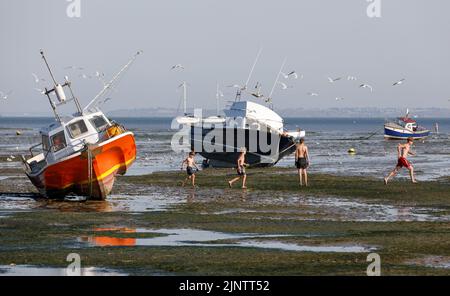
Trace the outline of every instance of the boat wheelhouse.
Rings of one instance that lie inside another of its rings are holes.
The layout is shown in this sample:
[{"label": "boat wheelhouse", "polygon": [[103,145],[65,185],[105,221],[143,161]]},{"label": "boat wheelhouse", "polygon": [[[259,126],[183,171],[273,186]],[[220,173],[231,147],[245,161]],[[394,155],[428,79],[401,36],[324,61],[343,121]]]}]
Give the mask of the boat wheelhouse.
[{"label": "boat wheelhouse", "polygon": [[[125,174],[136,158],[136,146],[133,133],[126,131],[124,127],[108,119],[96,103],[101,96],[110,88],[121,72],[133,62],[136,56],[122,69],[83,110],[77,98],[73,94],[71,83],[66,76],[64,85],[57,83],[54,78],[43,52],[40,52],[55,84],[54,88],[45,91],[55,116],[55,122],[40,131],[41,143],[30,147],[31,156],[22,156],[26,175],[43,196],[50,198],[63,198],[69,194],[73,194],[99,200],[105,199],[112,190],[116,174]],[[73,102],[77,111],[71,116],[61,116],[56,109]],[[67,98],[64,91],[65,87],[70,90],[71,97]],[[58,100],[53,100],[52,95]]]}]

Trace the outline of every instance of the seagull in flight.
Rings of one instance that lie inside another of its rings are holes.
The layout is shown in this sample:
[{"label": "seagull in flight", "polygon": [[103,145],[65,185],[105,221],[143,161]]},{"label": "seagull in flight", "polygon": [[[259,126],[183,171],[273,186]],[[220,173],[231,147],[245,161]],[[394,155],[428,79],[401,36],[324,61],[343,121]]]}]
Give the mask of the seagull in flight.
[{"label": "seagull in flight", "polygon": [[183,65],[179,64],[175,64],[177,65],[172,66],[171,70],[181,69],[184,70],[185,69]]},{"label": "seagull in flight", "polygon": [[347,79],[349,81],[354,81],[358,79],[354,76],[348,76]]},{"label": "seagull in flight", "polygon": [[373,90],[372,86],[371,86],[367,84],[364,83],[362,84],[358,87],[363,88],[369,88],[372,93],[373,91]]},{"label": "seagull in flight", "polygon": [[102,72],[96,71],[94,74],[95,77],[102,83],[104,87],[107,85],[106,81],[104,80],[105,74]]},{"label": "seagull in flight", "polygon": [[64,68],[64,69],[68,70],[66,69],[75,70],[79,70],[81,71],[85,69],[84,67],[74,66],[68,66]]},{"label": "seagull in flight", "polygon": [[0,91],[0,99],[4,99],[4,100],[8,99],[8,98],[13,92],[14,91],[10,91],[5,94],[4,92]]},{"label": "seagull in flight", "polygon": [[333,79],[334,78],[328,77],[328,81],[331,83],[333,83],[342,79],[342,77],[338,77]]},{"label": "seagull in flight", "polygon": [[31,73],[34,79],[35,83],[38,83],[42,81],[43,82],[47,81],[46,80],[38,77],[35,73]]},{"label": "seagull in flight", "polygon": [[284,83],[279,81],[276,83],[280,84],[281,88],[281,89],[285,90],[289,87]]},{"label": "seagull in flight", "polygon": [[308,92],[307,94],[310,96],[318,96],[318,94],[313,92]]},{"label": "seagull in flight", "polygon": [[39,88],[35,88],[35,90],[39,92],[39,93],[44,95],[45,94],[45,90]]},{"label": "seagull in flight", "polygon": [[336,97],[335,100],[337,101],[341,101],[345,99],[341,97],[340,97]]},{"label": "seagull in flight", "polygon": [[84,79],[91,79],[92,77],[93,76],[89,75],[83,73],[78,76]]},{"label": "seagull in flight", "polygon": [[403,84],[403,82],[406,80],[404,78],[394,83],[393,84],[392,86],[395,86]]},{"label": "seagull in flight", "polygon": [[[297,71],[292,71],[288,73],[287,74],[282,72],[280,74],[286,79],[292,78],[294,79],[298,79],[299,77],[299,75],[295,72]],[[300,79],[303,79],[303,75],[304,74],[300,75]]]},{"label": "seagull in flight", "polygon": [[232,88],[236,88],[242,91],[246,90],[247,88],[246,86],[242,86],[238,84],[231,84],[233,85],[229,85],[226,87]]},{"label": "seagull in flight", "polygon": [[261,85],[258,81],[257,84],[255,86],[255,92],[251,93],[251,95],[257,98],[262,98],[263,96],[263,94],[261,92]]}]

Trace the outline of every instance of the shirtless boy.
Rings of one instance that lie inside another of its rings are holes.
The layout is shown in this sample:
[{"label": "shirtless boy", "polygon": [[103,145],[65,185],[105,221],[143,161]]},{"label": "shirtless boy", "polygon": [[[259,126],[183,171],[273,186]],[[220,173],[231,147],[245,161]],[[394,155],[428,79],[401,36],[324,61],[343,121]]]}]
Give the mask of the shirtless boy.
[{"label": "shirtless boy", "polygon": [[308,166],[309,168],[309,153],[308,148],[304,143],[304,138],[301,138],[299,144],[297,144],[295,155],[295,163],[298,170],[299,180],[299,185],[303,187],[302,177],[304,177],[305,182],[305,186],[308,186],[307,171]]},{"label": "shirtless boy", "polygon": [[242,148],[238,159],[237,160],[237,175],[239,176],[233,179],[228,182],[230,188],[231,188],[233,183],[237,181],[242,177],[243,178],[242,185],[242,189],[246,189],[246,181],[247,175],[246,177],[245,167],[249,165],[245,163],[246,148]]},{"label": "shirtless boy", "polygon": [[411,147],[413,143],[413,138],[408,138],[406,143],[402,144],[399,144],[397,148],[398,154],[398,161],[396,166],[394,169],[384,180],[386,186],[390,178],[394,177],[399,171],[402,167],[404,167],[408,169],[410,173],[411,182],[414,183],[418,183],[415,179],[414,173],[414,169],[410,162],[407,159],[408,155],[413,155],[414,157],[415,153],[411,152]]},{"label": "shirtless boy", "polygon": [[195,154],[194,152],[190,152],[188,156],[182,163],[181,170],[183,170],[185,163],[186,165],[186,169],[187,175],[186,179],[182,182],[182,186],[184,187],[186,182],[190,179],[192,182],[192,186],[195,187],[195,172],[194,167],[197,171],[198,169],[198,167],[195,162]]}]

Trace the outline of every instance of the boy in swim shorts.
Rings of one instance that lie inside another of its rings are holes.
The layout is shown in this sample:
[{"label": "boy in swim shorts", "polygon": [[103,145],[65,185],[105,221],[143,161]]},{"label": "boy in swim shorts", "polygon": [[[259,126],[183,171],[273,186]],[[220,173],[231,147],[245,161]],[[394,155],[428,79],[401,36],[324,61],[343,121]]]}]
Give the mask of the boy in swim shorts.
[{"label": "boy in swim shorts", "polygon": [[393,177],[398,173],[400,169],[404,167],[409,170],[410,174],[411,182],[414,183],[418,183],[415,179],[414,173],[414,169],[410,162],[406,159],[410,155],[414,156],[416,154],[410,151],[413,143],[413,138],[408,138],[406,143],[404,144],[399,144],[397,148],[398,156],[398,161],[396,166],[394,169],[384,180],[385,185],[387,185],[389,179]]},{"label": "boy in swim shorts", "polygon": [[187,175],[186,179],[182,182],[182,187],[184,187],[186,182],[190,179],[192,182],[192,186],[195,187],[195,172],[198,171],[198,167],[195,162],[195,154],[194,152],[190,152],[188,156],[182,163],[181,170],[183,170],[185,163],[186,165],[186,171]]},{"label": "boy in swim shorts", "polygon": [[303,186],[302,177],[304,177],[305,182],[305,186],[308,186],[307,171],[308,166],[309,168],[309,154],[308,147],[303,143],[305,142],[304,138],[301,138],[299,143],[297,145],[295,155],[295,163],[298,170],[299,180],[299,186]]},{"label": "boy in swim shorts", "polygon": [[230,188],[232,188],[232,184],[237,181],[242,177],[243,178],[242,185],[242,189],[246,189],[246,180],[247,176],[246,175],[245,168],[248,164],[245,163],[246,148],[241,148],[239,158],[238,156],[237,163],[237,175],[239,176],[233,179],[228,182]]}]

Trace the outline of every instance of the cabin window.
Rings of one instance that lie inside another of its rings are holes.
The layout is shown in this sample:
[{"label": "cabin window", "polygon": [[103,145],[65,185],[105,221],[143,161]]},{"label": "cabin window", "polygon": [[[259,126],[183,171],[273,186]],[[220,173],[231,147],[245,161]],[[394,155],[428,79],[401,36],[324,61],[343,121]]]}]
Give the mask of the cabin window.
[{"label": "cabin window", "polygon": [[42,135],[42,147],[44,151],[49,151],[50,149],[50,144],[48,135]]},{"label": "cabin window", "polygon": [[104,129],[108,124],[104,117],[102,116],[95,116],[91,119],[90,120],[91,124],[95,127],[98,132],[103,131]]},{"label": "cabin window", "polygon": [[59,151],[67,146],[65,137],[64,132],[65,131],[61,131],[53,136],[52,137],[51,139],[53,151],[55,152]]},{"label": "cabin window", "polygon": [[69,125],[68,128],[70,135],[72,138],[76,138],[82,135],[88,131],[87,127],[84,121],[82,120],[78,120],[80,121],[76,121],[76,122]]}]

